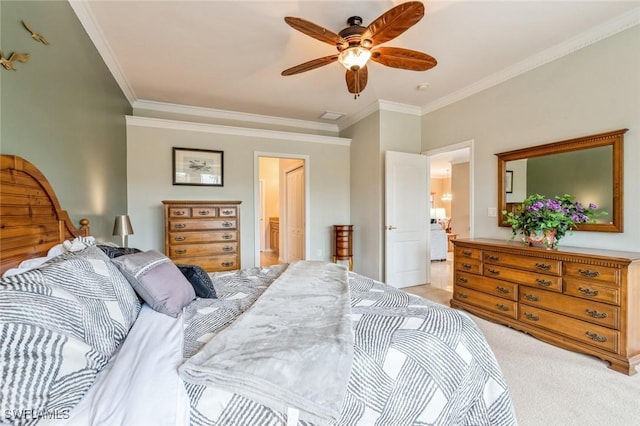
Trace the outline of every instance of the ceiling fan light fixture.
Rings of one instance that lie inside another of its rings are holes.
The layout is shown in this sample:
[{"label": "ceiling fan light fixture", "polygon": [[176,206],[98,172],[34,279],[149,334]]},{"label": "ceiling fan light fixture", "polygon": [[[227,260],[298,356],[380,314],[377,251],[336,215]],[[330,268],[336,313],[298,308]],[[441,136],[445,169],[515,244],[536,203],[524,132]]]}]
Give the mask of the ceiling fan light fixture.
[{"label": "ceiling fan light fixture", "polygon": [[371,51],[367,49],[360,46],[353,46],[355,47],[350,47],[340,52],[338,59],[341,64],[348,70],[356,70],[360,69],[364,67],[371,56]]}]

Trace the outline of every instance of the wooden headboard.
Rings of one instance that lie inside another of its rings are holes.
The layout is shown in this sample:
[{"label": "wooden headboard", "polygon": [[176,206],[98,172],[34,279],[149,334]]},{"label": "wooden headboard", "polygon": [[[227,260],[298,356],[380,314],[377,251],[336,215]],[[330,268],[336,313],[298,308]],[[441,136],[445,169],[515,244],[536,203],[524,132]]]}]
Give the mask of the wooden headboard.
[{"label": "wooden headboard", "polygon": [[72,239],[78,236],[89,236],[89,219],[80,220],[80,229],[74,226],[66,211],[61,209],[54,191],[47,179],[33,164],[18,156],[1,154],[0,173],[0,274],[10,268],[17,266],[22,260],[45,256],[50,248],[68,239]]}]

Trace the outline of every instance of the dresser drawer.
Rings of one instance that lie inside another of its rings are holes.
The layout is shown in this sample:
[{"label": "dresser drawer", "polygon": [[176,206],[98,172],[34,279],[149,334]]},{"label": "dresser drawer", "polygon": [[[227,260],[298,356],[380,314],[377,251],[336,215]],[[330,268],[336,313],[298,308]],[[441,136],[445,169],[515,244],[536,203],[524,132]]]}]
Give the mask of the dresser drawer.
[{"label": "dresser drawer", "polygon": [[237,216],[237,208],[235,207],[228,207],[224,206],[226,207],[220,207],[219,210],[219,216],[222,217],[233,217]]},{"label": "dresser drawer", "polygon": [[466,259],[466,258],[459,259],[456,257],[454,266],[456,271],[462,271],[480,275],[482,274],[482,262],[478,259],[470,258]]},{"label": "dresser drawer", "polygon": [[191,217],[196,218],[207,218],[216,217],[218,216],[216,207],[206,206],[199,206],[197,207],[192,207],[191,210]]},{"label": "dresser drawer", "polygon": [[485,264],[492,264],[508,266],[526,270],[558,276],[561,275],[562,269],[562,262],[558,260],[549,260],[532,257],[501,253],[495,252],[485,251],[483,257]]},{"label": "dresser drawer", "polygon": [[462,287],[456,287],[454,290],[454,299],[467,303],[510,318],[517,319],[517,302],[501,298],[477,291]]},{"label": "dresser drawer", "polygon": [[454,254],[456,259],[476,259],[479,263],[482,259],[482,250],[473,248],[461,247],[456,246]]},{"label": "dresser drawer", "polygon": [[193,264],[201,266],[206,271],[222,271],[239,269],[239,258],[235,255],[227,255],[211,256],[212,255],[204,257],[182,257],[173,259],[175,263],[182,264]]},{"label": "dresser drawer", "polygon": [[169,229],[172,231],[179,231],[181,230],[185,231],[200,230],[223,229],[231,229],[236,228],[236,220],[231,219],[209,220],[202,220],[193,219],[189,220],[171,220],[169,224]]},{"label": "dresser drawer", "polygon": [[168,209],[168,213],[169,217],[174,218],[187,218],[191,217],[191,209],[187,207],[174,207]]},{"label": "dresser drawer", "polygon": [[226,254],[237,253],[238,246],[236,242],[229,242],[225,243],[194,244],[193,245],[187,244],[176,245],[170,247],[170,258],[177,258],[191,256],[202,256],[210,254]]},{"label": "dresser drawer", "polygon": [[223,241],[237,241],[237,231],[233,230],[227,231],[217,231],[195,232],[169,232],[169,242],[171,245],[180,244],[186,244],[203,243]]},{"label": "dresser drawer", "polygon": [[596,266],[578,263],[569,262],[565,262],[565,275],[568,276],[578,277],[582,279],[591,281],[591,280],[607,282],[617,285],[620,283],[620,279],[621,273],[620,269],[616,268],[600,266]]},{"label": "dresser drawer", "polygon": [[586,281],[579,279],[564,277],[564,292],[567,294],[579,297],[617,305],[621,304],[620,291],[618,287],[608,285],[604,283]]},{"label": "dresser drawer", "polygon": [[526,285],[535,286],[558,292],[562,292],[562,280],[560,276],[555,276],[528,272],[491,264],[486,264],[483,269],[483,276],[491,277]]},{"label": "dresser drawer", "polygon": [[523,286],[520,289],[519,301],[524,304],[541,307],[559,313],[563,313],[572,317],[616,329],[620,327],[619,308],[614,306],[598,302],[585,300],[552,292]]},{"label": "dresser drawer", "polygon": [[608,328],[565,316],[541,309],[537,307],[529,306],[522,304],[520,308],[519,320],[526,323],[550,330],[588,344],[610,351],[618,352],[619,332]]},{"label": "dresser drawer", "polygon": [[518,287],[516,284],[508,282],[456,271],[454,281],[456,285],[462,286],[487,293],[504,298],[516,301],[518,297]]}]

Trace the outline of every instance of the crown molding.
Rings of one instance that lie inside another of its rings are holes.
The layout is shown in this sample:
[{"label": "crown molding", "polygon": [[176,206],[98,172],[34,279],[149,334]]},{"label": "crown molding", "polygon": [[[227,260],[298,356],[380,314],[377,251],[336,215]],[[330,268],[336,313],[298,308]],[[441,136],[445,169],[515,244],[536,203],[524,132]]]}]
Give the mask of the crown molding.
[{"label": "crown molding", "polygon": [[339,129],[336,124],[325,123],[295,119],[224,110],[176,104],[145,100],[136,100],[133,104],[133,108],[155,111],[194,116],[245,122],[278,126],[282,126],[319,131],[331,132],[337,134]]},{"label": "crown molding", "polygon": [[410,115],[414,115],[418,116],[422,115],[421,107],[412,105],[404,104],[399,103],[390,101],[382,100],[378,100],[378,106],[379,110],[384,111],[398,112]]},{"label": "crown molding", "polygon": [[187,114],[195,116],[281,126],[328,132],[337,134],[340,128],[335,124],[276,117],[247,113],[181,105],[136,99],[136,95],[105,37],[88,5],[88,0],[68,0],[71,7],[125,96],[132,107],[136,108],[173,113]]},{"label": "crown molding", "polygon": [[96,22],[95,17],[87,5],[88,0],[68,0],[71,7],[108,68],[127,99],[132,106],[136,99],[135,94],[119,64],[115,58],[113,51]]},{"label": "crown molding", "polygon": [[341,130],[345,129],[358,122],[374,112],[381,111],[385,111],[398,112],[406,114],[419,116],[422,115],[422,107],[383,100],[377,100],[354,114],[344,117],[338,121],[338,125]]},{"label": "crown molding", "polygon": [[423,106],[421,110],[423,115],[454,103],[534,69],[609,37],[640,24],[640,7],[632,10],[552,47],[476,82],[451,94],[438,99]]},{"label": "crown molding", "polygon": [[126,120],[127,126],[149,127],[153,128],[175,130],[189,131],[259,138],[312,143],[317,143],[346,146],[350,146],[351,139],[347,138],[281,131],[228,126],[203,123],[189,122],[174,120],[134,116],[126,116]]}]

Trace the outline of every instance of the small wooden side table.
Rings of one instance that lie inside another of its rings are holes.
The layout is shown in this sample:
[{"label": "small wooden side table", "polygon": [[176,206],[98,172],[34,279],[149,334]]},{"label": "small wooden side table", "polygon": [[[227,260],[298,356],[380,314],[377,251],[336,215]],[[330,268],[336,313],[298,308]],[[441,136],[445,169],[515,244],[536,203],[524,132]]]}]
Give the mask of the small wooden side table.
[{"label": "small wooden side table", "polygon": [[353,225],[333,225],[333,232],[334,243],[333,254],[333,262],[335,263],[339,260],[347,260],[349,270],[353,271]]},{"label": "small wooden side table", "polygon": [[448,250],[449,252],[453,252],[454,248],[452,241],[456,239],[458,235],[458,233],[447,233],[448,246]]}]

